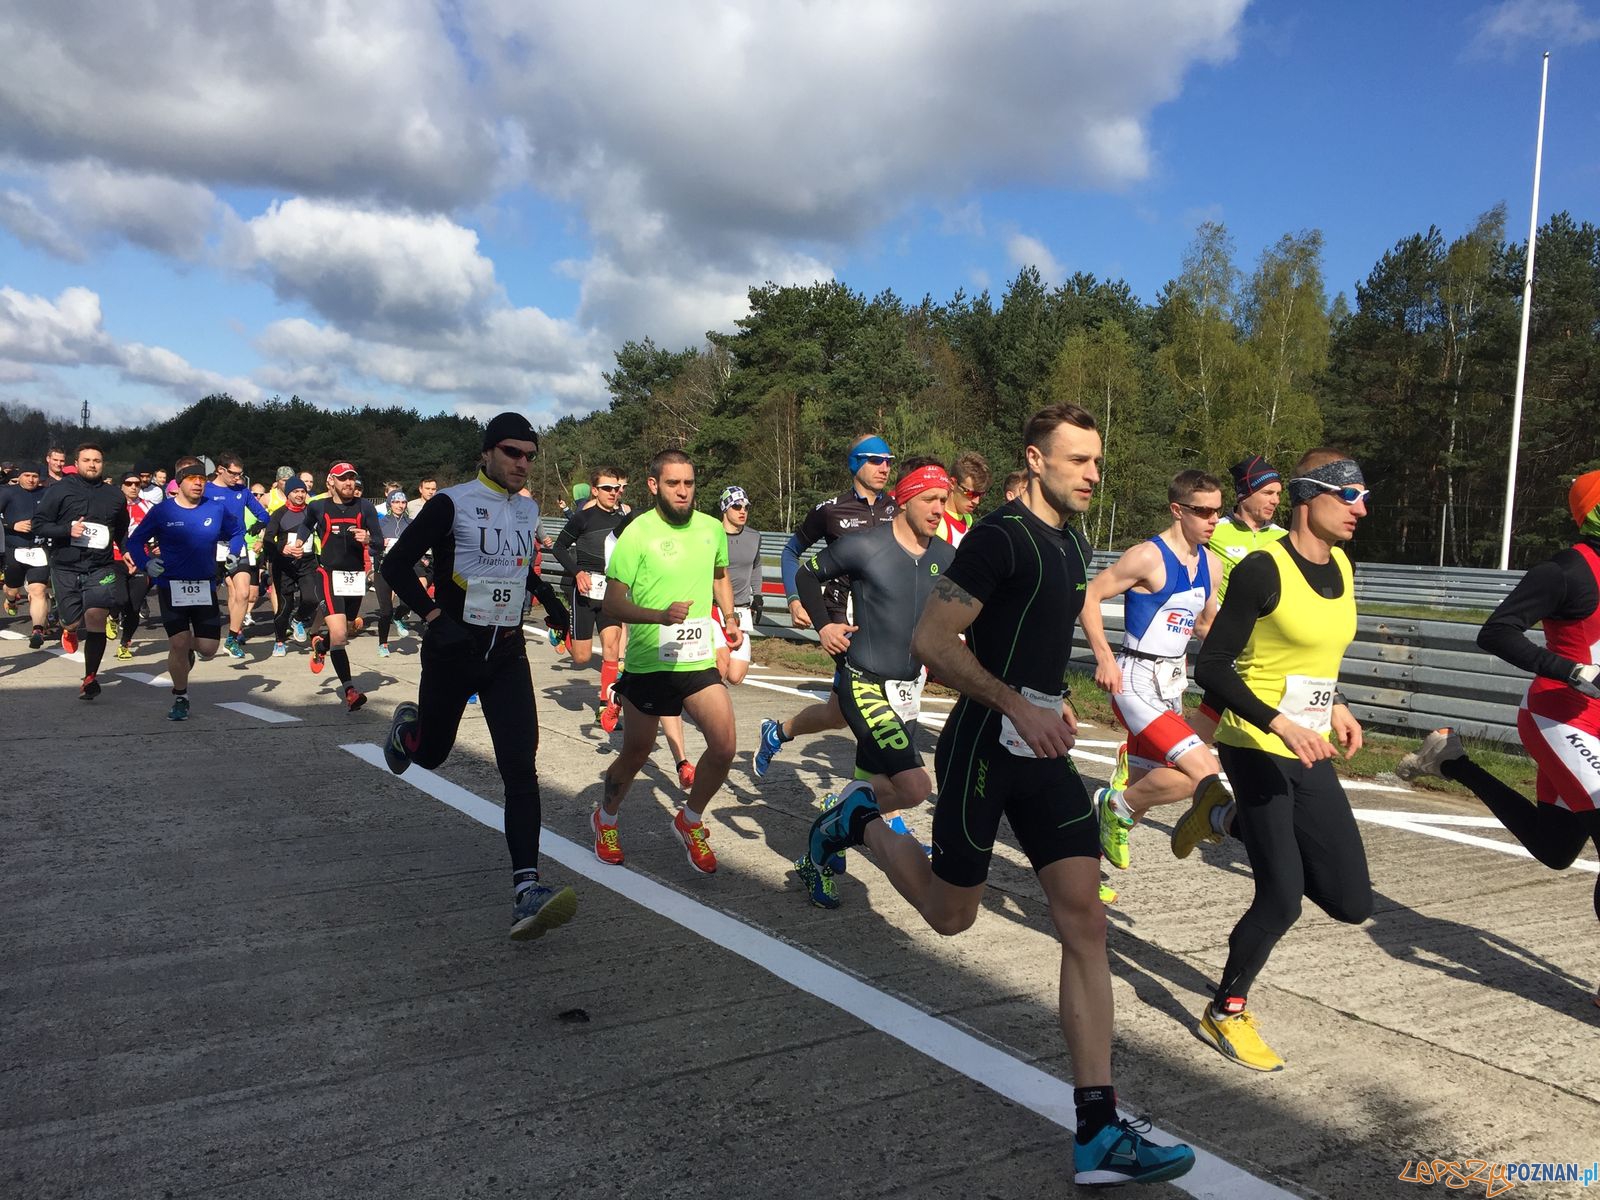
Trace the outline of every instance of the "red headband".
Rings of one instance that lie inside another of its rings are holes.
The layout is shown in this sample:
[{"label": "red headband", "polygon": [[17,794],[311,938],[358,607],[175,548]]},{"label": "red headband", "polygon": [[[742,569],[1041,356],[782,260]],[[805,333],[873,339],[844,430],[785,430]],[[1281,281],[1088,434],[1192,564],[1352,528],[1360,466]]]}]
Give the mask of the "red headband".
[{"label": "red headband", "polygon": [[932,489],[943,489],[948,492],[952,487],[950,478],[942,467],[934,464],[922,467],[902,477],[895,486],[894,497],[897,504],[903,505],[920,493]]}]

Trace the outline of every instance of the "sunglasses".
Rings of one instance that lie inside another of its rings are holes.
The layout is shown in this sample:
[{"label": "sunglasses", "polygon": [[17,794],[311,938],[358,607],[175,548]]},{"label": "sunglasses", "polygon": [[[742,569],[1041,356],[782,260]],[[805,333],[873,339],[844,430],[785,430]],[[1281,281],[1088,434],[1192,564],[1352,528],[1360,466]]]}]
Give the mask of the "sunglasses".
[{"label": "sunglasses", "polygon": [[979,503],[983,500],[985,493],[981,491],[974,491],[964,488],[960,489],[970,502],[975,504]]},{"label": "sunglasses", "polygon": [[1199,506],[1178,502],[1180,507],[1187,510],[1194,515],[1202,519],[1210,519],[1221,515],[1224,510],[1221,506]]},{"label": "sunglasses", "polygon": [[139,486],[139,481],[136,479],[121,480],[121,486],[126,487],[132,486],[135,487]]},{"label": "sunglasses", "polygon": [[536,451],[527,451],[505,444],[499,444],[494,448],[513,461],[531,460]]},{"label": "sunglasses", "polygon": [[735,503],[727,506],[729,510],[736,510],[743,511],[749,508],[749,503]]},{"label": "sunglasses", "polygon": [[869,455],[861,457],[862,462],[876,466],[887,466],[892,460],[892,456],[880,455]]},{"label": "sunglasses", "polygon": [[252,489],[252,495],[258,498],[264,497],[266,494],[266,492]]},{"label": "sunglasses", "polygon": [[1309,482],[1326,492],[1335,495],[1346,505],[1353,506],[1358,503],[1366,501],[1371,495],[1370,489],[1355,485],[1349,485],[1337,486],[1318,480],[1301,477],[1290,482]]},{"label": "sunglasses", "polygon": [[594,490],[610,493],[620,492],[625,485],[617,484],[611,485],[595,485]]}]

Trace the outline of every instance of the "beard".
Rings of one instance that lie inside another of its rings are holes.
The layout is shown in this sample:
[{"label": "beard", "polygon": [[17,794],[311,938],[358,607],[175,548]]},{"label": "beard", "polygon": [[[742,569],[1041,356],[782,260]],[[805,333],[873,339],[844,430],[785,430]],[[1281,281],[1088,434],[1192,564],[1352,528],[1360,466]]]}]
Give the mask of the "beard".
[{"label": "beard", "polygon": [[669,500],[665,493],[658,492],[656,496],[656,507],[662,518],[670,524],[676,526],[681,526],[688,523],[693,513],[693,503],[692,494],[690,501],[681,508],[675,507]]}]

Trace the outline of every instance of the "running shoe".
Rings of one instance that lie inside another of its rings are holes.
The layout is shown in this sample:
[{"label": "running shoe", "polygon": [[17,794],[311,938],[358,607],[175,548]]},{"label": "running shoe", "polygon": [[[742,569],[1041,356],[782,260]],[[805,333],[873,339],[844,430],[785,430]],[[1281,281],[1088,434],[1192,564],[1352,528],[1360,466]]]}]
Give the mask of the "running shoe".
[{"label": "running shoe", "polygon": [[116,617],[108,615],[106,622],[106,634],[108,641],[114,641],[118,639],[119,635],[119,629]]},{"label": "running shoe", "polygon": [[687,759],[677,765],[677,774],[680,785],[685,792],[692,790],[695,777],[695,768]]},{"label": "running shoe", "polygon": [[760,741],[753,754],[752,769],[757,778],[763,778],[769,769],[772,758],[776,755],[784,743],[780,722],[770,719],[764,719],[761,726]]},{"label": "running shoe", "polygon": [[1102,903],[1108,905],[1115,903],[1118,897],[1118,892],[1106,882],[1102,881],[1099,885],[1099,898]]},{"label": "running shoe", "polygon": [[284,657],[287,653],[287,645],[283,642],[275,642],[272,654],[273,657]]},{"label": "running shoe", "polygon": [[1453,728],[1446,727],[1434,731],[1428,735],[1418,749],[1404,756],[1395,766],[1395,774],[1403,781],[1410,782],[1424,776],[1442,776],[1442,764],[1466,756],[1459,737]]},{"label": "running shoe", "polygon": [[860,842],[858,838],[852,837],[852,831],[864,824],[865,819],[878,813],[875,794],[871,786],[863,781],[853,781],[840,793],[838,805],[821,814],[811,825],[808,846],[808,856],[812,862],[827,863],[832,855]]},{"label": "running shoe", "polygon": [[1119,747],[1115,766],[1108,784],[1109,789],[1116,791],[1125,791],[1129,782],[1128,744],[1124,741]]},{"label": "running shoe", "polygon": [[686,809],[680,808],[674,819],[673,828],[684,846],[690,864],[698,871],[705,874],[715,873],[717,860],[709,845],[709,830],[704,822],[690,826],[686,820]]},{"label": "running shoe", "polygon": [[367,699],[366,694],[359,691],[352,685],[347,685],[344,691],[344,699],[347,706],[347,712],[355,712],[364,705]]},{"label": "running shoe", "polygon": [[1111,800],[1113,793],[1110,788],[1099,788],[1094,795],[1094,801],[1099,813],[1099,836],[1103,857],[1114,867],[1120,870],[1127,870],[1130,862],[1129,837],[1133,823],[1126,821],[1116,812]]},{"label": "running shoe", "polygon": [[404,622],[398,618],[394,618],[392,626],[394,635],[398,637],[403,637],[408,636],[409,631]]},{"label": "running shoe", "polygon": [[384,747],[385,763],[394,775],[402,774],[411,764],[411,751],[407,744],[407,734],[413,732],[419,716],[419,708],[415,703],[407,701],[397,706]]},{"label": "running shoe", "polygon": [[1215,1047],[1226,1058],[1246,1068],[1262,1072],[1274,1072],[1284,1069],[1284,1061],[1262,1039],[1256,1029],[1253,1015],[1247,1011],[1221,1018],[1215,1018],[1209,1004],[1196,1030],[1200,1038]]},{"label": "running shoe", "polygon": [[327,640],[320,635],[312,639],[312,653],[308,664],[312,674],[320,674],[324,667],[328,646]]},{"label": "running shoe", "polygon": [[36,627],[32,632],[28,640],[29,648],[36,650],[42,648],[44,637],[43,631]]},{"label": "running shoe", "polygon": [[293,623],[293,637],[295,641],[303,643],[306,641],[307,635],[306,629],[302,621],[296,619]]},{"label": "running shoe", "polygon": [[116,655],[117,659],[125,661],[133,659],[134,655],[131,645],[127,644],[119,645]]},{"label": "running shoe", "polygon": [[1188,1172],[1195,1165],[1195,1153],[1188,1145],[1164,1145],[1151,1141],[1144,1136],[1152,1128],[1149,1121],[1120,1119],[1104,1127],[1086,1143],[1073,1142],[1075,1183],[1087,1186],[1158,1182],[1174,1179]]},{"label": "running shoe", "polygon": [[809,901],[813,906],[830,910],[839,908],[841,902],[837,894],[831,871],[817,868],[807,856],[794,861],[793,866],[808,893]]},{"label": "running shoe", "polygon": [[619,704],[614,701],[599,709],[598,722],[603,731],[610,735],[616,730],[621,716],[621,709]]},{"label": "running shoe", "polygon": [[171,721],[184,721],[189,718],[190,704],[188,696],[179,696],[174,698],[172,706],[167,715],[167,719]]},{"label": "running shoe", "polygon": [[[845,851],[838,851],[823,866],[831,874],[836,876],[847,874]],[[825,811],[835,807],[840,803],[840,796],[836,793],[828,793],[818,803],[818,807]]]},{"label": "running shoe", "polygon": [[73,629],[64,627],[61,631],[60,640],[63,652],[70,655],[78,650],[78,638]]},{"label": "running shoe", "polygon": [[1195,789],[1193,802],[1174,827],[1171,843],[1173,852],[1179,859],[1186,858],[1200,842],[1221,843],[1224,836],[1212,827],[1212,812],[1224,808],[1232,802],[1232,798],[1222,784],[1219,776],[1214,774],[1205,778]]},{"label": "running shoe", "polygon": [[352,620],[351,625],[352,635],[359,635],[363,630],[365,626],[364,618],[358,615]]},{"label": "running shoe", "polygon": [[242,620],[242,628],[250,628],[255,624],[255,620],[251,612],[246,612]]},{"label": "running shoe", "polygon": [[245,651],[237,636],[231,633],[225,638],[223,645],[224,650],[232,657],[241,659],[245,657]]},{"label": "running shoe", "polygon": [[19,613],[19,603],[8,598],[5,601],[5,612],[8,617],[16,617]]},{"label": "running shoe", "polygon": [[390,649],[387,644],[380,643],[377,649],[378,656],[383,657],[389,657],[391,653]]},{"label": "running shoe", "polygon": [[512,940],[533,940],[569,921],[576,914],[578,902],[576,894],[570,886],[557,890],[537,884],[525,890],[514,900],[513,919],[509,935]]},{"label": "running shoe", "polygon": [[598,805],[591,813],[591,826],[594,836],[593,846],[595,857],[604,864],[618,866],[624,863],[624,854],[620,847],[618,828],[617,824],[605,825],[600,822],[600,811]]},{"label": "running shoe", "polygon": [[79,698],[83,700],[92,700],[101,694],[102,688],[95,675],[90,674],[84,677],[80,686]]},{"label": "running shoe", "polygon": [[468,705],[475,706],[479,704],[479,694],[475,693],[469,695],[467,702]]},{"label": "running shoe", "polygon": [[893,832],[899,835],[907,836],[911,836],[911,831],[900,814],[895,814],[894,816],[885,820],[885,825]]},{"label": "running shoe", "polygon": [[553,650],[560,650],[563,640],[562,635],[556,630],[551,628],[546,630],[546,636]]}]

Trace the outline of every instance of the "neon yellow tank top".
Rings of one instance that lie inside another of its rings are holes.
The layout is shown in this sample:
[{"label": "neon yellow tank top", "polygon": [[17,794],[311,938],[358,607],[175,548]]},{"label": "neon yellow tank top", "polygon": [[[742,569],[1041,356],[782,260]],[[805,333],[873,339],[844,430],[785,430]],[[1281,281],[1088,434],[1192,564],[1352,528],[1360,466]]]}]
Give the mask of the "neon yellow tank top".
[{"label": "neon yellow tank top", "polygon": [[[1339,598],[1326,599],[1311,588],[1281,540],[1260,548],[1275,559],[1280,577],[1280,598],[1272,613],[1258,619],[1235,668],[1255,697],[1301,724],[1330,736],[1328,718],[1342,659],[1358,628],[1351,566],[1344,552],[1335,546],[1331,552],[1344,584]],[[1261,750],[1283,757],[1295,757],[1277,735],[1264,732],[1230,711],[1224,714],[1215,738],[1218,743]]]}]

